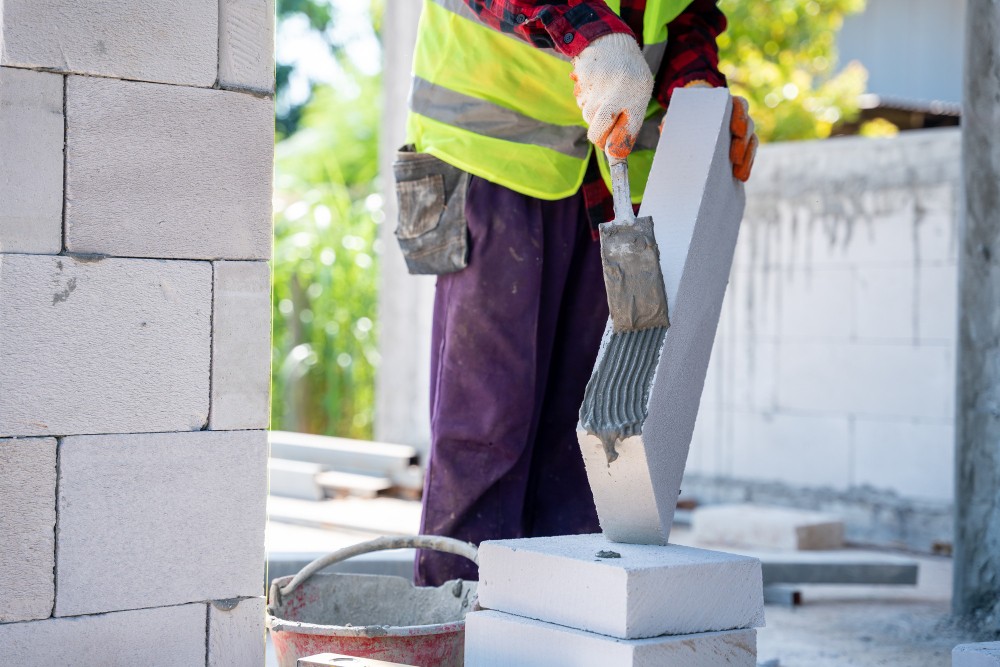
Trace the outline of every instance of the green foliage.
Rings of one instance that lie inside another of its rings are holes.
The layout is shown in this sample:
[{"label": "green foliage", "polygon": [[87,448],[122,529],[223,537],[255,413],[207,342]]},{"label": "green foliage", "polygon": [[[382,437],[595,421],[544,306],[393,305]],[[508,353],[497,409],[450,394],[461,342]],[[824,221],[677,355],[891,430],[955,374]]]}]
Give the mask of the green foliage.
[{"label": "green foliage", "polygon": [[371,439],[374,402],[374,379],[378,358],[376,320],[378,265],[377,229],[383,215],[377,183],[381,77],[366,77],[355,72],[357,93],[347,98],[343,90],[317,86],[311,101],[303,109],[298,132],[276,146],[273,387],[272,428]]},{"label": "green foliage", "polygon": [[748,99],[759,136],[764,141],[776,141],[821,138],[828,137],[837,123],[857,119],[857,99],[866,86],[867,73],[860,64],[854,63],[837,72],[836,36],[845,16],[865,9],[865,0],[720,0],[719,4],[729,20],[729,29],[719,40],[722,70],[728,78],[733,92]]}]

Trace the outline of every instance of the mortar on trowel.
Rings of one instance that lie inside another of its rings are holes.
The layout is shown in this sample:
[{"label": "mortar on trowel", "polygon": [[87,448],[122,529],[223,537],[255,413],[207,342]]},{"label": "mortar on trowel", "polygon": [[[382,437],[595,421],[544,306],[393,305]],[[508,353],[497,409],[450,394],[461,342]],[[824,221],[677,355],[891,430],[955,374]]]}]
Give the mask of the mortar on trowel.
[{"label": "mortar on trowel", "polygon": [[320,572],[333,564],[361,554],[390,549],[421,548],[455,554],[479,562],[475,545],[452,539],[433,536],[411,537],[384,537],[340,550],[312,562],[295,575],[275,579],[270,586],[268,606],[268,624],[280,667],[294,667],[300,658],[326,653],[334,653],[422,667],[462,667],[464,660],[465,615],[472,609],[476,598],[476,581],[454,580],[436,588],[415,587],[408,579],[395,576]]}]

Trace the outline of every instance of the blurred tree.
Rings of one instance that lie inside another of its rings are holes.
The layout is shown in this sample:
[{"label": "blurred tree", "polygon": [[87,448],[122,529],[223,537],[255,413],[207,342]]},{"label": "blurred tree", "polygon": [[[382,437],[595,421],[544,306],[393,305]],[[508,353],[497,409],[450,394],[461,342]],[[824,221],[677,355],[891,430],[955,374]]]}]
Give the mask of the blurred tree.
[{"label": "blurred tree", "polygon": [[852,63],[838,71],[836,37],[845,16],[865,9],[865,0],[720,0],[719,4],[729,20],[729,29],[720,37],[721,68],[729,79],[731,90],[748,99],[762,141],[801,140],[827,137],[839,122],[856,119],[858,114],[858,98],[864,91],[868,73],[859,63]]}]

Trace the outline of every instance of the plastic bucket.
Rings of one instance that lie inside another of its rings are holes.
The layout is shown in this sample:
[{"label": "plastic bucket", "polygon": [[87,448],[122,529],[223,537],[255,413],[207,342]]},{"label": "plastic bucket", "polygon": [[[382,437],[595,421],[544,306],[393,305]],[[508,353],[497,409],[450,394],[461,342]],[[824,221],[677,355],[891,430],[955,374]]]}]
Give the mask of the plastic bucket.
[{"label": "plastic bucket", "polygon": [[310,563],[296,575],[275,579],[271,585],[268,607],[268,625],[280,667],[295,667],[299,658],[325,653],[334,653],[422,667],[461,667],[464,663],[464,640],[465,616],[475,603],[476,583],[457,579],[437,588],[415,587],[409,580],[395,576],[328,573],[319,573],[325,567],[360,554],[389,549],[422,548],[448,552],[477,560],[476,547],[453,539],[430,536],[396,538],[381,538],[341,550]]}]

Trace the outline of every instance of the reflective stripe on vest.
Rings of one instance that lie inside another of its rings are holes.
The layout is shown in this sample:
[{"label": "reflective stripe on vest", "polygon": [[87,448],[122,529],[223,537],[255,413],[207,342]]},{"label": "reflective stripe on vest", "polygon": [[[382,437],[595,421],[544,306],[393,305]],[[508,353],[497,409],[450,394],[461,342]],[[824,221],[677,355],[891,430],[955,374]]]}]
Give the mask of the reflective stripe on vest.
[{"label": "reflective stripe on vest", "polygon": [[[425,0],[414,61],[414,76],[407,129],[408,143],[470,173],[540,199],[558,199],[573,195],[581,185],[593,147],[586,139],[586,127],[572,94],[571,62],[553,49],[536,48],[515,36],[483,24],[463,0]],[[665,51],[666,26],[691,0],[648,0],[643,31],[648,45],[642,50],[655,73]],[[630,160],[633,200],[640,201],[657,139],[662,110],[653,102]],[[617,12],[620,2],[610,0],[608,5]],[[601,171],[607,179],[607,166],[601,159]]]}]

